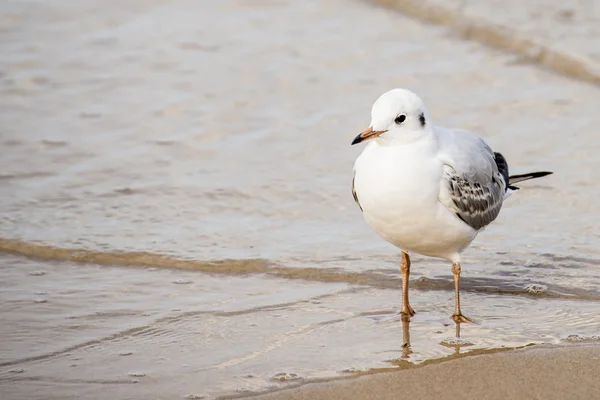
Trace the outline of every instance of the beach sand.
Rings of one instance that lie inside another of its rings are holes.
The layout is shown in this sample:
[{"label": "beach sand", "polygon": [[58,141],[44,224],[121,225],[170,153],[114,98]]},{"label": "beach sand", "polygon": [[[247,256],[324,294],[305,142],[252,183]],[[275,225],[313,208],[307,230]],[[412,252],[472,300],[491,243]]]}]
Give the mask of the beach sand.
[{"label": "beach sand", "polygon": [[256,400],[311,400],[360,399],[395,400],[400,398],[421,399],[491,399],[600,399],[600,346],[580,345],[573,345],[567,347],[557,348],[539,347],[485,355],[477,355],[450,361],[395,372],[364,376],[355,379],[317,384],[311,384],[294,389],[257,397]]}]

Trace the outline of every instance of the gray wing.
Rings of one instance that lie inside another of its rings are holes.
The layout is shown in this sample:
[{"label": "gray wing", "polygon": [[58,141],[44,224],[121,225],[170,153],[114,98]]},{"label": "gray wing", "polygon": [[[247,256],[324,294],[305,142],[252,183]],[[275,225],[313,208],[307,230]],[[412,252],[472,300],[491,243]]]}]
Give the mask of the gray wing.
[{"label": "gray wing", "polygon": [[[500,211],[506,190],[506,182],[504,176],[509,171],[504,171],[505,160],[500,154],[496,155],[484,141],[476,135],[468,131],[452,130],[439,128],[437,132],[440,146],[440,155],[444,163],[444,167],[439,200],[443,204],[469,226],[476,230],[480,230],[495,220]],[[498,166],[503,167],[500,172]]]}]

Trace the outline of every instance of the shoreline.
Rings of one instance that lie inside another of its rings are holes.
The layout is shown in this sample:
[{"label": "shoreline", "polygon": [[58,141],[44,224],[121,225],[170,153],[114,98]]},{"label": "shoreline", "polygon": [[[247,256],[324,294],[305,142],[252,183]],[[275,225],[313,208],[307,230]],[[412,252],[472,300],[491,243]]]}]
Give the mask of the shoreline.
[{"label": "shoreline", "polygon": [[[462,341],[456,341],[455,323],[448,318],[450,311],[442,297],[452,298],[452,293],[415,290],[412,297],[420,304],[419,313],[409,325],[394,319],[398,297],[397,290],[361,287],[342,283],[289,280],[249,275],[229,276],[224,286],[222,276],[193,271],[162,268],[124,268],[116,266],[41,261],[6,255],[0,273],[5,289],[3,293],[3,314],[6,321],[1,332],[6,341],[1,358],[0,384],[8,397],[51,398],[70,399],[85,391],[90,398],[141,397],[146,393],[166,397],[196,395],[224,398],[257,396],[289,388],[302,391],[316,382],[350,384],[361,378],[402,371],[410,372],[493,353],[515,354],[514,350],[533,344],[553,348],[584,341],[599,345],[597,302],[550,300],[502,295],[502,308],[496,307],[499,295],[465,293],[466,302],[477,305],[470,314],[478,323],[462,327]],[[508,321],[506,313],[508,309],[517,310]],[[571,310],[565,322],[563,313],[555,310]],[[566,325],[562,330],[557,326],[557,318]]]},{"label": "shoreline", "polygon": [[[290,267],[278,264],[276,260],[258,258],[252,259],[220,259],[194,260],[167,254],[146,252],[106,251],[71,247],[60,247],[15,239],[0,237],[0,256],[12,255],[33,261],[48,262],[67,262],[82,265],[100,265],[112,267],[152,268],[156,267],[230,276],[241,275],[268,276],[276,279],[303,280],[326,283],[352,284],[383,289],[396,289],[402,284],[395,271],[350,271],[342,269],[324,269],[317,267]],[[489,281],[471,282],[468,277],[463,283],[463,288],[473,292],[513,296],[520,296],[550,299],[597,301],[600,297],[591,293],[570,291],[566,288],[558,287],[536,291],[525,287],[520,288],[507,284],[503,286],[498,282],[493,282],[497,289],[489,290]],[[452,290],[452,276],[447,277],[421,278],[411,280],[412,288],[425,290]],[[590,259],[586,263],[592,263],[596,260]]]},{"label": "shoreline", "polygon": [[597,368],[600,363],[600,345],[587,343],[566,345],[541,345],[497,352],[490,354],[466,355],[452,360],[435,362],[395,371],[366,374],[355,378],[331,380],[327,382],[309,383],[300,386],[266,394],[246,397],[259,400],[352,399],[397,399],[399,395],[424,399],[430,398],[443,399],[482,399],[526,398],[563,399],[566,392],[573,398],[591,398],[600,391],[600,382],[597,378]]}]

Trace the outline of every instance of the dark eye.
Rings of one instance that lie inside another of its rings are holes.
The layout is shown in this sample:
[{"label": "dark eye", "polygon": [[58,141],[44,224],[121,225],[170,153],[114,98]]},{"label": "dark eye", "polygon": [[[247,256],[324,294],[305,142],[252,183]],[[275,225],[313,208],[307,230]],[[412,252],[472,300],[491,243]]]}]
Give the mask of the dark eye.
[{"label": "dark eye", "polygon": [[394,120],[396,124],[400,124],[406,120],[406,115],[402,114],[398,116]]}]

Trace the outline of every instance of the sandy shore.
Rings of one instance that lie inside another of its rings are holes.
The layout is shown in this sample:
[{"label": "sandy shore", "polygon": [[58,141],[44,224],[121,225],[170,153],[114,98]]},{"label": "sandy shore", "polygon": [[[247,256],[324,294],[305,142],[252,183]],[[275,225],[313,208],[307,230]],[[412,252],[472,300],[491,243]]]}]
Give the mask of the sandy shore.
[{"label": "sandy shore", "polygon": [[349,380],[307,385],[293,390],[288,390],[259,397],[255,399],[309,399],[313,400],[326,399],[362,399],[395,400],[399,398],[430,399],[574,399],[597,399],[600,392],[600,345],[574,345],[569,347],[553,348],[543,347],[518,350],[488,355],[473,356],[401,371],[364,376],[353,380]]}]

